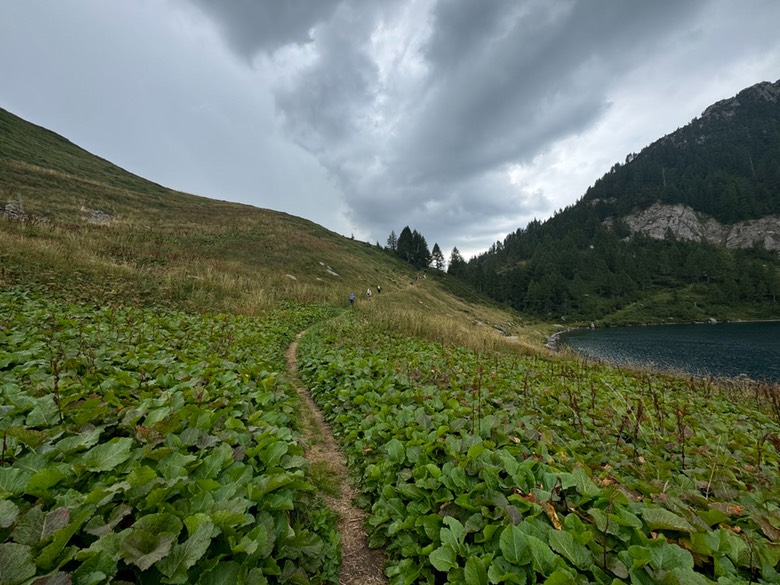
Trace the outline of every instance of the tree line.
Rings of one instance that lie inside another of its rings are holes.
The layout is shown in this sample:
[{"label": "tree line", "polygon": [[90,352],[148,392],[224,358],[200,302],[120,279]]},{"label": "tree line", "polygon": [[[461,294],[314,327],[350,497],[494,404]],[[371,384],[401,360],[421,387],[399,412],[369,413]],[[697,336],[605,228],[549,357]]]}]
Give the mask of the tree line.
[{"label": "tree line", "polygon": [[397,237],[394,230],[388,236],[385,249],[404,261],[419,269],[431,267],[441,271],[445,268],[445,260],[438,243],[434,243],[433,249],[429,250],[425,237],[415,229],[405,226]]},{"label": "tree line", "polygon": [[553,318],[597,319],[633,304],[668,297],[673,304],[681,292],[716,307],[761,307],[766,319],[780,313],[780,258],[758,245],[746,250],[730,250],[705,243],[678,240],[670,233],[662,241],[632,233],[620,218],[656,203],[685,204],[726,224],[780,213],[780,100],[772,101],[751,87],[735,98],[710,107],[701,118],[661,139],[616,165],[592,186],[578,203],[559,212],[543,223],[535,220],[492,246],[489,250],[465,262],[462,258],[451,259],[448,271],[482,292],[521,311]]}]

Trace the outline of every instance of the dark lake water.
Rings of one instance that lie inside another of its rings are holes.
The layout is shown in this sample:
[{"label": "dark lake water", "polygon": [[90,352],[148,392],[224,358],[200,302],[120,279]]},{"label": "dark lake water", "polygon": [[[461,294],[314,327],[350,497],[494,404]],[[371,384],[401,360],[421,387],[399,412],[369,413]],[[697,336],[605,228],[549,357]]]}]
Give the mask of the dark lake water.
[{"label": "dark lake water", "polygon": [[560,342],[587,356],[619,364],[647,365],[660,369],[682,371],[701,376],[735,377],[743,374],[753,379],[780,383],[780,322],[752,322],[691,325],[665,325],[641,327],[612,328],[566,332],[560,338]]}]

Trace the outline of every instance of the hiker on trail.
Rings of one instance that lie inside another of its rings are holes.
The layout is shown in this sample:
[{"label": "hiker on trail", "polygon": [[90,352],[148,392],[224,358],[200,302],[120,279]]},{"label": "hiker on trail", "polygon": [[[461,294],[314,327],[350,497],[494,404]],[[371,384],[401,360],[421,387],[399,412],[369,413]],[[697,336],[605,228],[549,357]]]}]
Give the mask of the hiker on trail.
[{"label": "hiker on trail", "polygon": [[349,296],[349,301],[351,306],[354,306],[354,304],[356,297],[354,292],[351,292]]},{"label": "hiker on trail", "polygon": [[370,301],[372,296],[372,292],[370,288],[368,288],[366,294],[368,300]]}]

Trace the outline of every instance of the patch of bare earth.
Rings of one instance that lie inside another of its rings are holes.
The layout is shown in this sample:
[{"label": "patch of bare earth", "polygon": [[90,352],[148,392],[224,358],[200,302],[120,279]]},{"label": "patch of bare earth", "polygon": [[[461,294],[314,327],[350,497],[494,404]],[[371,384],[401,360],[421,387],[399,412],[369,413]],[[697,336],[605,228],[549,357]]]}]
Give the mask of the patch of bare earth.
[{"label": "patch of bare earth", "polygon": [[302,406],[304,436],[306,440],[305,456],[311,464],[326,464],[334,478],[340,478],[339,497],[324,496],[326,504],[338,514],[342,551],[342,560],[339,578],[340,585],[375,585],[388,583],[382,571],[385,561],[382,551],[370,549],[367,543],[367,535],[364,528],[366,513],[353,504],[358,494],[357,490],[348,480],[348,472],[345,459],[333,435],[331,430],[307,389],[303,387],[297,372],[297,352],[298,340],[296,339],[287,350],[287,357],[289,377],[301,400]]}]

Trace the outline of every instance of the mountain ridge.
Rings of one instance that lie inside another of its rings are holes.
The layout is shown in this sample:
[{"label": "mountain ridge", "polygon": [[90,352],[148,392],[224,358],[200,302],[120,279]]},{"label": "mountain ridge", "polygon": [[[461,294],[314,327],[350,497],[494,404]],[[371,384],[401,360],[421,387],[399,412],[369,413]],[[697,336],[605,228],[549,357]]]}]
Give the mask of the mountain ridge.
[{"label": "mountain ridge", "polygon": [[615,322],[702,321],[713,319],[780,317],[780,246],[780,86],[779,81],[759,83],[705,109],[703,115],[619,162],[593,184],[578,201],[543,222],[535,220],[453,271],[473,286],[511,307],[547,318]]}]

